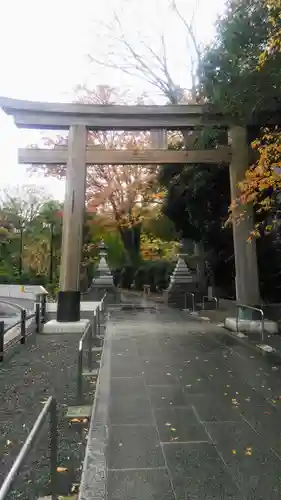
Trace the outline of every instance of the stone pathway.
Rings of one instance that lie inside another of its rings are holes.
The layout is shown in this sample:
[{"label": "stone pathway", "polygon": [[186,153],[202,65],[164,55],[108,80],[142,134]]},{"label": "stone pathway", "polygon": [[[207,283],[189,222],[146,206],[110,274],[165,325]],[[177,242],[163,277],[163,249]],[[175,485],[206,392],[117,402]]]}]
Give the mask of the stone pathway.
[{"label": "stone pathway", "polygon": [[[281,380],[279,368],[268,359],[253,353],[251,349],[238,343],[215,325],[193,319],[187,313],[167,310],[164,306],[159,306],[157,312],[147,311],[133,313],[129,311],[116,311],[112,313],[108,331],[111,338],[111,372],[108,417],[107,464],[107,500],[228,500],[232,499],[279,500],[281,496]],[[94,498],[96,484],[93,480],[91,495],[81,498]]]}]

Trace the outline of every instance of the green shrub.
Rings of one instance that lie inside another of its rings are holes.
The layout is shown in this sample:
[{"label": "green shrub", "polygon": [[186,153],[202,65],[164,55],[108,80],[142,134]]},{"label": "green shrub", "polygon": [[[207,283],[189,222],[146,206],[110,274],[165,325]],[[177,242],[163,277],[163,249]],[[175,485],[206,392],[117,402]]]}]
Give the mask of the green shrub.
[{"label": "green shrub", "polygon": [[134,280],[135,284],[137,290],[143,290],[144,285],[149,285],[151,292],[162,291],[168,287],[170,275],[173,270],[174,265],[168,261],[149,261],[143,263],[136,271],[134,276]]},{"label": "green shrub", "polygon": [[128,265],[123,267],[121,272],[120,275],[120,284],[121,288],[130,289],[133,282],[135,270],[133,266]]}]

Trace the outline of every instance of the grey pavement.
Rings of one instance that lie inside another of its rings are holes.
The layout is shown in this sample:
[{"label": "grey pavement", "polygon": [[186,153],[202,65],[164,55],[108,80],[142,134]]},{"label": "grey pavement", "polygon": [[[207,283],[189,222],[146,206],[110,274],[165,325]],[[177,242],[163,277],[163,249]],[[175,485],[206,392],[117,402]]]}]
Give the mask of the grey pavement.
[{"label": "grey pavement", "polygon": [[[193,318],[185,312],[171,311],[160,305],[156,311],[113,311],[108,326],[108,334],[111,338],[111,359],[110,388],[108,402],[108,436],[106,448],[107,500],[226,500],[235,499],[276,500],[281,498],[281,387],[280,366],[269,359],[256,354],[249,348],[240,344],[215,325]],[[95,482],[93,481],[91,494],[86,498],[95,498]],[[96,445],[92,442],[92,452]]]}]

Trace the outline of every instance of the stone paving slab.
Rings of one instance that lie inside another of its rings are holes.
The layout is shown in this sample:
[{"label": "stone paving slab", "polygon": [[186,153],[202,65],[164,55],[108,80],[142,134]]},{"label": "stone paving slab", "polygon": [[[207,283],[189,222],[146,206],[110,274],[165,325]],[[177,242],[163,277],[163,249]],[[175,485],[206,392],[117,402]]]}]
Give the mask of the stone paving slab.
[{"label": "stone paving slab", "polygon": [[237,343],[220,329],[179,311],[170,311],[164,307],[158,307],[154,313],[141,311],[136,314],[126,311],[113,311],[108,329],[112,339],[110,360],[111,373],[107,424],[108,436],[106,447],[107,467],[107,500],[233,500],[274,500],[281,497],[281,435],[280,431],[281,411],[281,380],[279,367],[272,364],[268,358],[254,356],[252,350]]},{"label": "stone paving slab", "polygon": [[207,443],[188,443],[186,444],[164,445],[164,451],[171,476],[176,499],[192,499],[229,500],[244,499],[237,486],[224,465],[214,445]]}]

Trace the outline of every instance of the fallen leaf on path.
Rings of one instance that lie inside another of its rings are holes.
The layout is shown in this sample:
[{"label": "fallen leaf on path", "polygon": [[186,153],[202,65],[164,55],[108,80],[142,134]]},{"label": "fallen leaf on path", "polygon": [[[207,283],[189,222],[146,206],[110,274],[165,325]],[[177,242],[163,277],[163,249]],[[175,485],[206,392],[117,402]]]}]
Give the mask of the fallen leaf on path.
[{"label": "fallen leaf on path", "polygon": [[234,448],[232,451],[233,456],[234,455],[236,455],[236,450]]},{"label": "fallen leaf on path", "polygon": [[68,470],[67,468],[63,467],[57,467],[56,471],[60,473],[65,472],[69,471]]},{"label": "fallen leaf on path", "polygon": [[71,488],[71,493],[78,493],[80,484],[78,483],[74,483]]},{"label": "fallen leaf on path", "polygon": [[269,412],[264,412],[265,415],[271,415],[271,413]]},{"label": "fallen leaf on path", "polygon": [[176,432],[176,428],[172,428],[171,426],[170,430],[173,432]]},{"label": "fallen leaf on path", "polygon": [[251,447],[247,447],[245,451],[245,455],[247,456],[251,456],[252,454],[252,448]]}]

